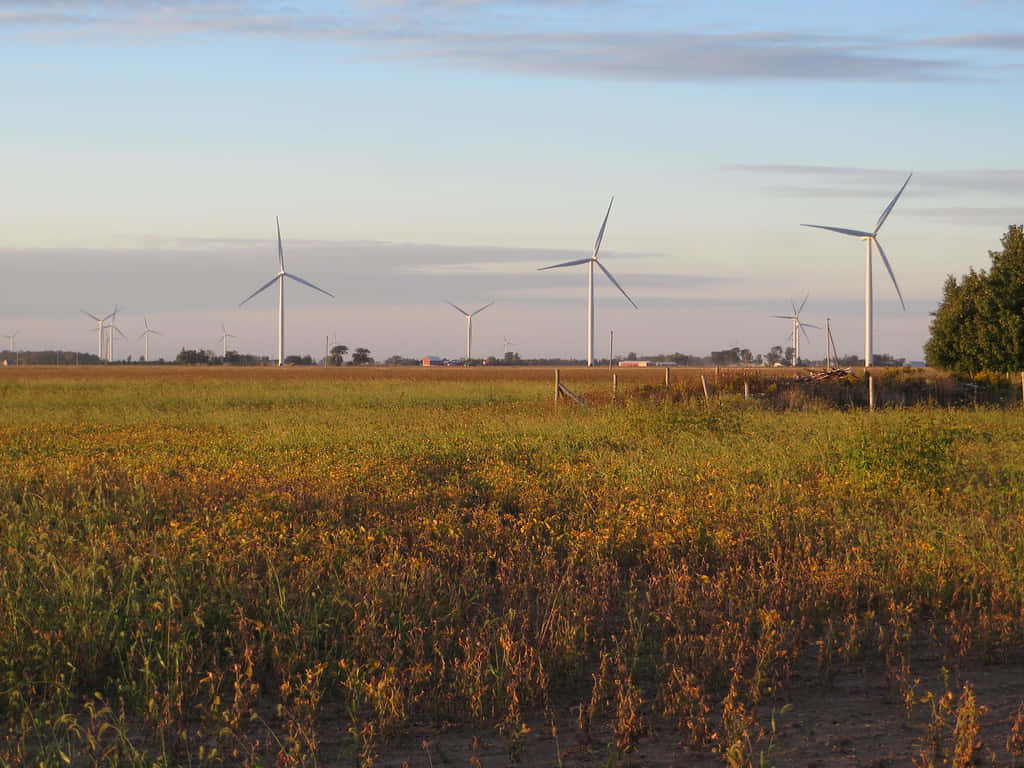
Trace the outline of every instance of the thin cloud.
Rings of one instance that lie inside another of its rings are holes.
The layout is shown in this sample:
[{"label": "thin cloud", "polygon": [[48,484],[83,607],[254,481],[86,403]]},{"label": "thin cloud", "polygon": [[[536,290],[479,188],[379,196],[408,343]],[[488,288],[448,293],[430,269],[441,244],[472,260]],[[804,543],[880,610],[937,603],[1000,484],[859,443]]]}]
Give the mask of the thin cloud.
[{"label": "thin cloud", "polygon": [[[379,270],[384,264],[390,268],[415,270],[467,268],[477,272],[482,267],[493,268],[497,265],[505,265],[511,268],[537,266],[589,255],[587,248],[570,249],[523,248],[487,245],[459,245],[363,240],[336,240],[283,237],[283,245],[287,263],[293,257],[308,262],[327,264],[343,261]],[[155,258],[175,258],[179,252],[214,254],[219,258],[243,258],[247,259],[276,258],[276,243],[272,236],[263,238],[222,236],[218,237],[191,237],[145,238],[145,249],[129,248],[120,251],[133,260],[138,253],[149,253]],[[657,260],[665,258],[664,254],[645,252],[619,252],[608,250],[602,254],[616,260]]]},{"label": "thin cloud", "polygon": [[846,166],[835,166],[804,164],[732,164],[723,166],[723,170],[753,173],[760,173],[772,175],[801,175],[834,177],[839,176],[847,177],[854,176],[862,177],[873,176],[891,172],[878,169]]},{"label": "thin cloud", "polygon": [[829,80],[914,82],[956,79],[966,74],[962,62],[876,53],[873,42],[795,34],[695,34],[675,31],[663,32],[638,31],[619,33],[444,35],[405,44],[412,54],[442,57],[455,63],[514,71],[621,79],[678,81],[695,80]]},{"label": "thin cloud", "polygon": [[[277,268],[275,244],[249,238],[196,239],[183,248],[102,250],[94,249],[0,249],[9,284],[20,286],[19,296],[37,297],[20,303],[14,296],[7,306],[8,311],[29,315],[44,315],[62,307],[119,305],[145,311],[234,309],[245,296],[272,276]],[[581,256],[579,251],[493,247],[469,247],[421,244],[292,240],[284,244],[288,269],[337,295],[336,303],[413,304],[436,298],[440,302],[450,295],[504,298],[536,296],[540,290],[557,301],[582,301],[582,272],[555,276],[537,271],[537,267]],[[674,274],[655,264],[645,272],[652,255],[608,252],[612,271],[639,303],[653,296],[680,296],[700,288],[732,282],[730,278]],[[319,294],[295,292],[301,305],[332,304]],[[109,278],[114,272],[123,278],[115,291]]]},{"label": "thin cloud", "polygon": [[[804,184],[774,184],[767,188],[780,195],[801,196],[858,197],[899,181],[904,172],[896,169],[878,169],[839,166],[790,164],[735,164],[724,166],[724,170],[773,177],[803,178]],[[912,183],[916,195],[933,196],[975,192],[1019,196],[1024,186],[1024,169],[1006,169],[981,169],[961,171],[929,171],[915,172]]]},{"label": "thin cloud", "polygon": [[[585,10],[595,2],[556,0],[532,2],[525,7],[491,2],[456,2],[452,0],[419,0],[415,2],[366,3],[332,13],[243,2],[208,5],[194,2],[135,3],[125,2],[0,3],[0,23],[9,35],[19,33],[122,38],[127,42],[158,37],[186,37],[206,34],[330,41],[372,49],[376,53],[436,60],[452,64],[500,71],[604,79],[652,81],[759,80],[907,82],[947,81],[986,74],[963,60],[920,55],[921,47],[903,41],[781,31],[704,34],[676,29],[637,29],[622,31],[597,28]],[[578,10],[555,25],[543,15],[528,12],[541,6]]]},{"label": "thin cloud", "polygon": [[970,35],[959,35],[930,38],[919,41],[915,44],[924,47],[989,49],[1009,51],[1024,51],[1024,34],[974,34]]},{"label": "thin cloud", "polygon": [[974,223],[979,225],[1024,223],[1024,205],[1017,207],[943,207],[912,209],[907,212],[911,215],[926,218],[946,220],[955,219],[967,223]]}]

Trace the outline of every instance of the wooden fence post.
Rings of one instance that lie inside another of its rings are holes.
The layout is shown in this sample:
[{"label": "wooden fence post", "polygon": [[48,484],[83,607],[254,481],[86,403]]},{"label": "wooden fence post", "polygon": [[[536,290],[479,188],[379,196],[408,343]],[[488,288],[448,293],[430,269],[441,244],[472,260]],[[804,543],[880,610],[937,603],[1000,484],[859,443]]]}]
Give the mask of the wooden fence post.
[{"label": "wooden fence post", "polygon": [[556,406],[559,403],[561,394],[560,369],[556,368],[554,373],[555,377],[555,393],[554,397]]},{"label": "wooden fence post", "polygon": [[670,375],[671,369],[667,366],[665,369],[665,386],[667,390],[670,386]]},{"label": "wooden fence post", "polygon": [[617,373],[613,373],[612,380],[612,389],[613,397],[617,395],[618,389],[618,377]]},{"label": "wooden fence post", "polygon": [[701,378],[702,388],[706,403],[709,403],[709,394],[706,379],[702,373]]},{"label": "wooden fence post", "polygon": [[874,380],[871,374],[867,373],[868,385],[868,389],[869,411],[875,411],[875,393]]}]

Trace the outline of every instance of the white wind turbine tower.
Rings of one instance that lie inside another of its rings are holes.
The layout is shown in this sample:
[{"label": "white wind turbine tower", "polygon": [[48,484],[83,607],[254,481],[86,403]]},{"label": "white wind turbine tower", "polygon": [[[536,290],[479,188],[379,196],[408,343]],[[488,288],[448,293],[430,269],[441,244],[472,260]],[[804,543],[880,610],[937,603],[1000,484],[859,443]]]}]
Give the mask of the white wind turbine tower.
[{"label": "white wind turbine tower", "polygon": [[108,317],[110,321],[106,327],[109,331],[107,338],[107,362],[113,362],[113,340],[115,331],[125,339],[125,335],[116,324],[116,315],[118,311],[117,305]]},{"label": "white wind turbine tower", "polygon": [[509,353],[511,346],[515,346],[515,343],[511,341],[508,337],[503,337],[504,345],[504,354],[506,357]]},{"label": "white wind turbine tower", "polygon": [[222,330],[223,334],[218,341],[221,341],[223,346],[222,351],[222,357],[226,359],[227,347],[227,340],[230,338],[237,338],[236,336],[227,332],[225,325],[222,322]]},{"label": "white wind turbine tower", "polygon": [[104,332],[106,328],[106,321],[113,318],[117,311],[116,306],[113,312],[101,318],[91,313],[84,310],[79,310],[84,314],[97,322],[98,343],[97,358],[102,361],[104,358]]},{"label": "white wind turbine tower", "polygon": [[275,277],[259,288],[238,305],[241,306],[277,282],[278,286],[278,365],[283,367],[284,359],[284,284],[285,278],[289,278],[334,298],[333,294],[297,276],[285,271],[279,220],[275,217],[277,225],[279,272]]},{"label": "white wind turbine tower", "polygon": [[152,334],[162,335],[162,333],[148,326],[148,320],[144,315],[144,322],[145,330],[140,334],[139,338],[144,340],[144,362],[149,362],[149,336]]},{"label": "white wind turbine tower", "polygon": [[465,316],[467,323],[466,350],[466,364],[470,365],[471,355],[472,325],[472,318],[495,303],[491,302],[481,307],[470,313],[466,311],[449,301],[447,303],[460,313]]},{"label": "white wind turbine tower", "polygon": [[803,226],[819,228],[850,236],[858,237],[866,242],[865,313],[865,366],[872,366],[873,324],[872,254],[872,245],[877,246],[879,253],[895,287],[902,306],[905,312],[906,307],[891,267],[877,235],[908,183],[912,175],[910,174],[895,196],[881,214],[872,232],[863,231],[829,226],[804,224]]},{"label": "white wind turbine tower", "polygon": [[14,340],[21,330],[16,330],[12,333],[4,334],[8,341],[8,349],[10,352],[14,352]]},{"label": "white wind turbine tower", "polygon": [[584,264],[589,264],[587,319],[587,346],[586,357],[588,367],[593,365],[594,353],[594,270],[595,264],[618,289],[634,308],[638,308],[636,304],[597,258],[614,198],[612,197],[597,237],[591,257],[579,259],[539,268],[540,271]]},{"label": "white wind turbine tower", "polygon": [[806,294],[804,299],[798,309],[791,299],[791,305],[793,310],[793,314],[788,316],[776,315],[771,317],[791,320],[793,327],[792,334],[794,354],[793,361],[793,366],[796,367],[800,356],[800,334],[802,333],[805,338],[809,338],[804,328],[813,328],[818,329],[821,327],[800,321],[800,315],[810,295]]}]

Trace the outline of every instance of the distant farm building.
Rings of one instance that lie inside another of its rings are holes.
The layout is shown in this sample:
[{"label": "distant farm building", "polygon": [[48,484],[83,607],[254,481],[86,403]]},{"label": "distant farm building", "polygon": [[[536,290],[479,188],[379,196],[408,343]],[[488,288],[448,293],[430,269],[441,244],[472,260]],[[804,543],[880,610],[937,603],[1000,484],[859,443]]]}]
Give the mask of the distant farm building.
[{"label": "distant farm building", "polygon": [[443,358],[436,356],[430,355],[422,358],[421,365],[424,366],[443,366],[447,363]]},{"label": "distant farm building", "polygon": [[618,362],[618,367],[637,367],[641,368],[652,367],[677,367],[678,364],[674,362],[654,362],[646,360],[623,360]]}]

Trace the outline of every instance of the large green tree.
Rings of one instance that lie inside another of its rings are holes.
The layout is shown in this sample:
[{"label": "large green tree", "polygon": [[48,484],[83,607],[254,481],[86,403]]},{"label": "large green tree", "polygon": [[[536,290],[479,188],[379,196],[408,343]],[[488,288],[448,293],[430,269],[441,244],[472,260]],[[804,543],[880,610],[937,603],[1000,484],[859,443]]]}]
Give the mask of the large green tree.
[{"label": "large green tree", "polygon": [[958,280],[950,274],[944,285],[942,302],[933,314],[930,339],[924,348],[928,365],[971,374],[982,370],[1001,371],[1024,370],[1024,226],[1012,225],[1002,239],[1003,251],[989,251],[992,264],[988,271],[971,271]]}]

